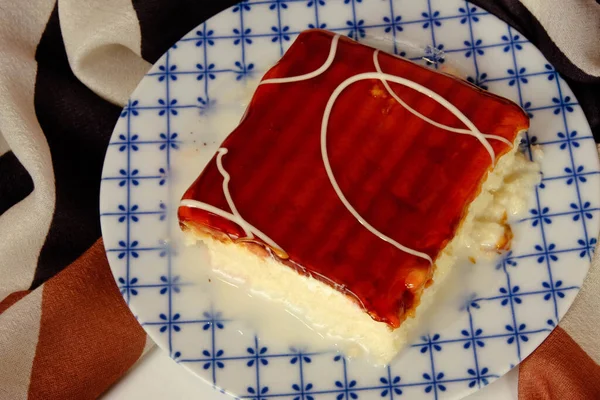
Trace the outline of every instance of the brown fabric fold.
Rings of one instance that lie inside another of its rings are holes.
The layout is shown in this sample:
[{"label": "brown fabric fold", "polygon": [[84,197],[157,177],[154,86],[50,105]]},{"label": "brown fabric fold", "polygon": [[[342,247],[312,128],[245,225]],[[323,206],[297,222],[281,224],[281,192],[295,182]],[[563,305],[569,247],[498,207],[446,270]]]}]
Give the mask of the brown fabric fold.
[{"label": "brown fabric fold", "polygon": [[130,368],[141,356],[146,340],[145,333],[125,304],[111,274],[104,251],[103,243],[100,239],[78,259],[54,278],[44,284],[42,299],[42,310],[39,339],[33,364],[29,389],[29,399],[95,399]]},{"label": "brown fabric fold", "polygon": [[7,296],[4,300],[0,301],[0,314],[1,314],[17,302],[31,292],[28,290],[23,290],[25,291],[20,291],[14,292]]},{"label": "brown fabric fold", "polygon": [[557,327],[535,352],[521,363],[519,369],[519,400],[589,400],[600,399],[600,368],[561,327]]}]

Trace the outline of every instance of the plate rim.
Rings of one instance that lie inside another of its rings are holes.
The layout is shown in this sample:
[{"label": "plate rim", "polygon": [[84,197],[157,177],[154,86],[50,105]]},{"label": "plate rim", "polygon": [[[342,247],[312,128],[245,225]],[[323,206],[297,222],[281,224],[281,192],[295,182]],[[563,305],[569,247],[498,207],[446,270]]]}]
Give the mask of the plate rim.
[{"label": "plate rim", "polygon": [[[207,376],[199,373],[188,364],[177,362],[182,366],[197,377],[219,391],[235,398],[238,398],[239,394],[235,394],[212,383]],[[238,6],[244,2],[226,8],[220,12],[200,23],[179,39],[175,44],[179,43],[180,40],[189,36],[210,21],[218,18],[231,11],[234,7]],[[165,347],[163,341],[154,331],[147,330],[142,323],[140,323],[146,332],[160,348],[162,351],[166,351],[173,359],[173,355]],[[528,355],[534,352],[558,326],[559,322],[563,319],[568,311],[572,306],[576,296],[574,296],[565,311],[557,322],[555,327],[551,329],[544,338]],[[128,102],[136,97],[135,95],[149,78],[146,73],[129,97]],[[475,392],[485,386],[477,387],[471,388],[460,389],[460,398],[465,397]],[[101,215],[103,206],[103,192],[108,190],[103,180],[101,180],[100,189],[100,198],[99,209]],[[107,225],[106,218],[100,217],[101,229],[103,236],[110,231]],[[154,71],[163,59],[166,53],[165,53],[154,63],[148,73]],[[105,169],[109,159],[109,155],[105,154],[101,176],[105,177]],[[517,32],[521,33],[511,25],[492,13],[489,13]],[[585,276],[582,283],[587,279],[591,265],[591,261],[586,263],[587,266]],[[507,367],[505,371],[497,378],[490,379],[490,383],[504,376],[512,367]],[[118,121],[117,119],[115,128],[111,134],[110,142],[118,133],[117,131]],[[109,262],[110,268],[116,283],[118,286],[116,271]],[[536,51],[554,68],[554,67],[537,47],[533,46]],[[134,308],[129,303],[127,305],[131,312],[136,315]],[[596,167],[600,168],[600,160],[596,160]],[[589,122],[585,116],[583,116],[586,123],[589,127]],[[562,82],[570,88],[567,82],[562,79]],[[582,286],[576,289],[578,295]],[[409,7],[403,3],[401,7]],[[526,356],[519,361],[518,366]],[[593,143],[589,146],[596,148]],[[477,6],[469,2],[468,5]],[[590,235],[590,237],[598,237],[597,233],[596,236]],[[123,109],[127,109],[127,104]],[[170,47],[167,53],[172,49]],[[592,231],[596,232],[597,228]],[[483,8],[477,5],[478,8]]]}]

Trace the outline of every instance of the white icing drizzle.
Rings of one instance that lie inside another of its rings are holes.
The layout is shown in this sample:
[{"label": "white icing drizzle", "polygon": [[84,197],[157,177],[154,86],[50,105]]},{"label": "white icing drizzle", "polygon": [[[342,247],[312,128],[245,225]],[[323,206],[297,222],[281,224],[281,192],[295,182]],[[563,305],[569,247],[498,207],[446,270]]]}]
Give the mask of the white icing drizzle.
[{"label": "white icing drizzle", "polygon": [[[481,133],[473,124],[468,124],[461,120],[465,125],[472,129],[463,129],[451,127],[437,122],[418,112],[401,99],[396,94],[391,88],[387,80],[381,80],[384,86],[388,92],[397,102],[414,115],[422,119],[432,125],[450,132],[473,136],[479,140],[489,153],[493,164],[495,161],[495,155],[493,150],[487,139],[499,140],[512,147],[513,143],[501,136]],[[312,79],[322,74],[330,68],[334,61],[337,52],[337,48],[340,37],[337,33],[332,39],[329,55],[323,65],[313,72],[297,76],[291,77],[268,79],[263,81],[258,85],[293,83]],[[373,56],[374,65],[378,73],[383,73],[378,58],[380,51],[375,49]]]},{"label": "white icing drizzle", "polygon": [[232,211],[233,215],[242,223],[240,225],[244,230],[247,236],[247,238],[252,239],[254,236],[251,228],[248,223],[244,220],[239,212],[236,207],[231,196],[228,185],[230,180],[230,176],[223,166],[222,161],[223,156],[228,153],[228,149],[224,148],[219,148],[216,163],[217,161],[217,167],[220,173],[223,177],[223,181],[222,186],[224,195],[229,206]]},{"label": "white icing drizzle", "polygon": [[[348,201],[338,184],[331,167],[327,151],[327,130],[330,116],[337,99],[346,88],[355,83],[364,80],[377,80],[381,81],[390,95],[402,106],[414,115],[434,126],[454,133],[470,135],[478,139],[491,156],[493,166],[495,162],[495,154],[487,139],[499,140],[512,147],[511,142],[500,136],[481,133],[478,129],[457,107],[435,92],[413,81],[392,75],[383,73],[378,60],[379,50],[375,50],[373,56],[376,72],[370,72],[358,74],[347,79],[336,88],[329,99],[324,112],[321,127],[321,151],[324,164],[328,177],[339,199],[351,214],[368,230],[382,240],[407,253],[426,260],[433,265],[433,261],[428,254],[406,247],[376,229],[361,216]],[[223,178],[223,191],[227,202],[233,213],[222,210],[209,204],[194,200],[188,199],[181,201],[181,206],[196,208],[207,211],[238,224],[246,233],[248,239],[252,239],[255,235],[272,247],[285,253],[286,252],[264,233],[244,220],[236,208],[228,188],[230,176],[222,165],[222,157],[229,151],[224,148],[220,148],[217,157],[217,167]],[[429,97],[455,115],[468,129],[454,128],[432,120],[411,107],[396,95],[390,87],[388,82],[399,84],[415,90]],[[323,65],[313,72],[293,77],[268,79],[263,81],[258,85],[292,83],[312,79],[322,74],[330,68],[335,58],[340,35],[336,34],[332,39],[329,55]]]},{"label": "white icing drizzle", "polygon": [[322,121],[321,130],[321,151],[324,164],[329,180],[340,200],[350,213],[368,230],[382,240],[407,253],[426,260],[431,264],[433,264],[431,257],[427,254],[404,246],[375,228],[360,215],[349,202],[346,198],[338,184],[333,172],[329,159],[327,149],[327,130],[330,116],[335,102],[344,89],[345,89],[353,83],[357,82],[363,79],[372,79],[370,78],[362,78],[362,75],[371,75],[375,74],[382,78],[395,77],[391,75],[387,75],[378,73],[369,73],[356,75],[348,79],[338,86],[331,96],[326,106]]},{"label": "white icing drizzle", "polygon": [[347,79],[338,86],[331,95],[326,107],[322,121],[321,132],[321,152],[327,174],[332,185],[338,196],[344,205],[359,222],[372,233],[381,239],[393,245],[397,248],[407,253],[424,259],[433,264],[431,257],[425,253],[414,250],[400,244],[378,230],[371,225],[363,218],[358,213],[347,200],[340,188],[336,180],[331,167],[327,151],[327,129],[330,116],[335,102],[340,95],[346,88],[355,83],[364,80],[384,80],[403,85],[418,91],[428,96],[451,112],[468,127],[472,130],[473,136],[479,139],[482,144],[488,151],[492,159],[493,164],[495,160],[495,155],[491,146],[471,121],[459,110],[451,103],[438,94],[427,88],[410,80],[392,75],[376,72],[369,72],[355,75]]},{"label": "white icing drizzle", "polygon": [[[475,136],[471,130],[456,128],[441,124],[420,113],[411,107],[399,97],[397,95],[391,88],[386,80],[381,81],[388,92],[397,102],[414,115],[434,126],[454,133],[472,135],[470,136]],[[503,137],[498,135],[483,134],[483,138],[498,140],[512,147],[513,145],[510,141]],[[379,73],[383,73],[378,58],[380,51],[376,50],[373,55],[373,59],[376,70]]]},{"label": "white icing drizzle", "polygon": [[281,253],[286,254],[284,250],[267,235],[249,223],[241,216],[236,207],[231,196],[228,186],[230,179],[230,175],[225,169],[222,164],[222,157],[229,151],[225,148],[219,148],[217,158],[217,167],[223,178],[223,192],[227,202],[233,213],[227,212],[209,204],[195,200],[189,199],[185,199],[181,201],[180,206],[201,209],[219,216],[237,224],[244,230],[247,236],[241,239],[253,239],[255,235],[272,248],[279,250]]},{"label": "white icing drizzle", "polygon": [[337,46],[340,36],[341,35],[337,34],[333,37],[332,41],[329,55],[324,64],[319,68],[313,72],[293,77],[279,78],[270,79],[262,81],[260,85],[270,84],[289,83],[302,81],[311,79],[320,75],[326,71],[332,65],[336,55],[337,50]]}]

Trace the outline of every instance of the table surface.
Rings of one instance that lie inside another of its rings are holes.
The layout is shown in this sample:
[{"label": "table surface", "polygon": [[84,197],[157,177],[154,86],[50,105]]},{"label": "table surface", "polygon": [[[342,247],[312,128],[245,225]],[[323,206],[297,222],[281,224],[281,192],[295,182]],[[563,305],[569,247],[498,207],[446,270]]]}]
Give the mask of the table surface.
[{"label": "table surface", "polygon": [[[151,350],[119,381],[103,396],[103,400],[122,399],[134,400],[139,399],[151,400],[156,399],[178,399],[227,400],[231,398],[217,392],[209,385],[205,383],[178,365],[160,349],[156,347]],[[467,398],[466,400],[517,400],[518,366],[498,380]]]}]

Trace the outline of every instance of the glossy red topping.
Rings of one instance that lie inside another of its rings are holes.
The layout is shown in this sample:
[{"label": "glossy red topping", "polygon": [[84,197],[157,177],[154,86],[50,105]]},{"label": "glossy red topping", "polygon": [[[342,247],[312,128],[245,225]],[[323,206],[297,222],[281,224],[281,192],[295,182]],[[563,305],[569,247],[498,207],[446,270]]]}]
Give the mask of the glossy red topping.
[{"label": "glossy red topping", "polygon": [[[432,269],[426,260],[408,254],[387,243],[363,227],[343,205],[327,177],[320,148],[320,129],[325,106],[332,93],[343,81],[359,73],[374,72],[373,49],[341,37],[333,64],[322,74],[312,79],[293,83],[263,85],[258,88],[242,122],[221,146],[229,150],[221,161],[231,176],[229,187],[232,198],[241,216],[276,242],[289,256],[288,265],[298,264],[314,277],[348,293],[375,319],[396,328],[417,304],[422,289],[431,281]],[[388,94],[379,80],[366,80],[353,84],[342,93],[333,107],[327,135],[328,152],[333,172],[346,198],[363,218],[378,230],[405,246],[427,254],[434,260],[455,234],[468,206],[478,193],[480,185],[491,165],[490,155],[476,138],[437,128],[407,111]],[[528,127],[528,118],[518,106],[455,78],[438,73],[405,60],[381,53],[379,59],[383,72],[411,80],[436,92],[452,103],[484,133],[502,136],[512,142],[519,131]],[[297,76],[311,72],[322,66],[329,55],[333,33],[312,29],[301,34],[279,63],[269,71],[263,79]],[[202,201],[231,213],[222,190],[223,179],[214,158],[182,198]],[[408,105],[437,122],[456,128],[465,128],[458,118],[430,98],[412,89],[390,83],[393,90]],[[182,226],[195,225],[236,238],[245,236],[243,230],[233,222],[199,209],[180,207],[179,216]],[[497,157],[509,150],[509,146],[497,140],[490,140]]]}]

